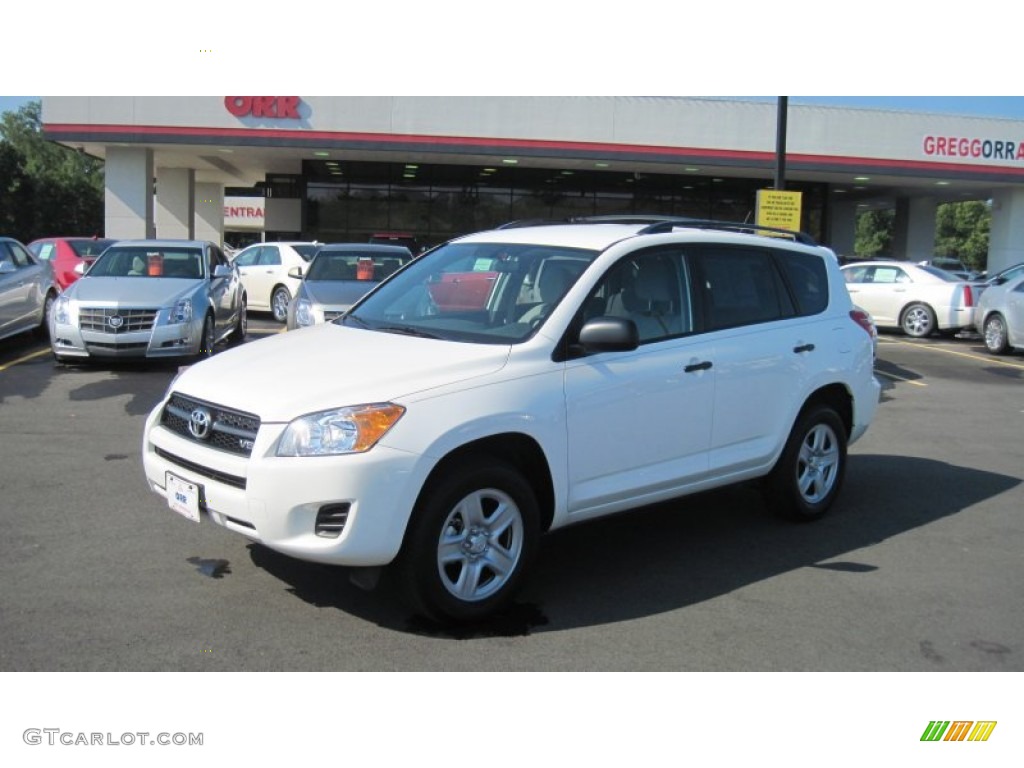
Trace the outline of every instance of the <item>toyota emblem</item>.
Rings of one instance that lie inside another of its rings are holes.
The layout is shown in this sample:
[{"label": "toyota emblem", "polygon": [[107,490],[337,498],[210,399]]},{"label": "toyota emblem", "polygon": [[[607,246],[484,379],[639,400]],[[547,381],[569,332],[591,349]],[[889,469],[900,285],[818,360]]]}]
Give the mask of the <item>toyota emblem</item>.
[{"label": "toyota emblem", "polygon": [[205,440],[209,436],[212,420],[210,412],[204,408],[196,408],[191,411],[189,419],[188,428],[191,435],[199,440]]}]

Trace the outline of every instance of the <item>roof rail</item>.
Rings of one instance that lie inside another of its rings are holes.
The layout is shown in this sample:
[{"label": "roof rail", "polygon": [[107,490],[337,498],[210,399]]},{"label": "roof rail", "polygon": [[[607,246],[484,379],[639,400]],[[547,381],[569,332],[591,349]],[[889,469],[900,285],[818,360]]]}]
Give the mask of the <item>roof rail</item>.
[{"label": "roof rail", "polygon": [[637,234],[654,234],[671,232],[675,226],[705,229],[713,229],[754,234],[762,233],[780,235],[787,237],[795,241],[807,245],[816,246],[820,244],[807,233],[763,225],[715,220],[680,218],[669,218],[651,224]]},{"label": "roof rail", "polygon": [[537,226],[563,225],[571,222],[566,219],[557,220],[549,219],[524,219],[507,222],[496,227],[493,229],[500,230]]},{"label": "roof rail", "polygon": [[784,236],[802,244],[814,246],[820,245],[812,236],[803,232],[756,224],[660,215],[629,214],[574,217],[560,220],[540,219],[517,220],[501,225],[496,229],[508,229],[522,227],[573,224],[617,224],[646,225],[636,234],[657,234],[670,232],[676,227],[683,227],[703,229],[713,229],[751,234],[764,233]]},{"label": "roof rail", "polygon": [[819,246],[817,241],[807,233],[769,226],[709,219],[702,219],[664,215],[622,214],[620,215],[606,215],[572,218],[572,223],[608,223],[631,224],[648,224],[637,234],[653,234],[670,232],[675,226],[705,229],[717,229],[729,231],[755,233],[762,232],[783,235],[803,244]]}]

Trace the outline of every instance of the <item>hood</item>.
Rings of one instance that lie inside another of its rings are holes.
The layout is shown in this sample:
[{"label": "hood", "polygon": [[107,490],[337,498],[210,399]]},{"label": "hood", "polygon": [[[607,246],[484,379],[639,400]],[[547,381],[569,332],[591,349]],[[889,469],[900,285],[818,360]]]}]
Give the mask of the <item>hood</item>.
[{"label": "hood", "polygon": [[315,304],[328,307],[341,307],[346,308],[350,306],[376,286],[379,282],[371,281],[325,280],[327,281],[305,281],[302,288],[302,294]]},{"label": "hood", "polygon": [[193,292],[202,284],[201,280],[176,278],[104,277],[92,277],[86,276],[76,281],[66,292],[74,299],[82,303],[114,307],[119,306],[139,308],[158,308],[170,305],[176,300]]},{"label": "hood", "polygon": [[269,336],[220,353],[185,370],[172,386],[173,390],[206,401],[258,415],[265,422],[287,422],[301,415],[331,408],[376,402],[397,401],[410,394],[490,374],[504,367],[510,347],[434,340],[327,324]]}]

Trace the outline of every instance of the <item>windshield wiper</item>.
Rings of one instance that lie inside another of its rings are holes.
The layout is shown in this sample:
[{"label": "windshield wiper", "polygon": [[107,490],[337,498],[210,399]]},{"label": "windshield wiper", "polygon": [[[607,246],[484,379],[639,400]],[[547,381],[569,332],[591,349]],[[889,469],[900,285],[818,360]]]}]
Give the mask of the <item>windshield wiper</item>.
[{"label": "windshield wiper", "polygon": [[432,333],[428,332],[409,326],[382,326],[375,329],[380,331],[429,339],[441,339],[442,337]]}]

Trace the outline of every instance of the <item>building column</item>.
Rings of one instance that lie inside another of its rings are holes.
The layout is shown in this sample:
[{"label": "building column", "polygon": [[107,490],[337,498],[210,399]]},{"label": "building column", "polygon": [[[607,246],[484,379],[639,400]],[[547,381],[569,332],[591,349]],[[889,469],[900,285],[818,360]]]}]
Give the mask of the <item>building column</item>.
[{"label": "building column", "polygon": [[854,201],[833,197],[830,205],[828,243],[834,252],[839,256],[851,257],[855,255],[856,228],[857,218],[857,205]]},{"label": "building column", "polygon": [[996,191],[992,198],[992,217],[990,231],[987,267],[988,273],[992,274],[1013,265],[1024,261],[1024,189],[1019,187]]},{"label": "building column", "polygon": [[195,240],[195,227],[193,219],[195,204],[195,170],[185,168],[163,168],[157,170],[156,197],[156,227],[157,237]]},{"label": "building column", "polygon": [[223,245],[224,221],[224,197],[223,188],[220,184],[212,183],[198,183],[194,185],[195,195],[194,238],[201,240],[208,240],[219,245]]},{"label": "building column", "polygon": [[892,255],[898,258],[904,258],[915,262],[933,258],[934,253],[937,217],[937,201],[929,196],[919,198],[897,198],[895,209],[895,229],[893,241]]},{"label": "building column", "polygon": [[152,149],[108,146],[105,155],[105,236],[114,239],[142,239],[155,237],[153,194],[153,154]]}]

